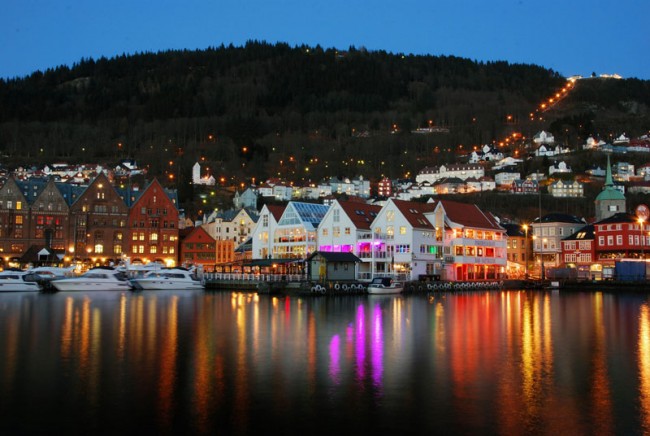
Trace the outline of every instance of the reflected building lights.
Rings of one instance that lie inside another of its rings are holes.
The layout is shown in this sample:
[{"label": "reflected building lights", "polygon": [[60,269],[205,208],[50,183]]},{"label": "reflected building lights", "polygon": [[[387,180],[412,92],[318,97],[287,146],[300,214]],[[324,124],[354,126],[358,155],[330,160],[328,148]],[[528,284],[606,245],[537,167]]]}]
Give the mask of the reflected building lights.
[{"label": "reflected building lights", "polygon": [[339,385],[341,381],[340,378],[341,363],[340,360],[341,359],[340,352],[340,339],[339,335],[334,335],[330,341],[329,348],[329,374],[330,378],[335,385]]},{"label": "reflected building lights", "polygon": [[162,341],[160,361],[160,375],[158,383],[158,400],[160,428],[171,428],[174,397],[175,393],[174,389],[176,377],[177,348],[178,338],[177,334],[178,330],[178,296],[174,295],[171,300],[166,311],[166,327]]},{"label": "reflected building lights", "polygon": [[612,405],[611,390],[609,384],[609,376],[607,366],[605,334],[603,315],[603,294],[599,291],[594,297],[594,312],[593,316],[595,335],[594,341],[592,366],[593,370],[592,393],[592,400],[593,404],[592,415],[592,421],[597,428],[594,434],[614,434],[615,430],[612,418]]},{"label": "reflected building lights", "polygon": [[355,331],[355,364],[357,379],[361,383],[365,377],[365,362],[366,358],[365,339],[365,333],[366,329],[364,305],[359,305],[357,309],[357,313]]},{"label": "reflected building lights", "polygon": [[639,318],[638,350],[639,382],[639,401],[641,412],[641,424],[644,434],[650,434],[650,310],[647,304],[643,304],[640,309]]},{"label": "reflected building lights", "polygon": [[383,373],[384,346],[383,323],[381,307],[378,303],[373,309],[373,320],[371,342],[371,376],[375,387],[381,388]]}]

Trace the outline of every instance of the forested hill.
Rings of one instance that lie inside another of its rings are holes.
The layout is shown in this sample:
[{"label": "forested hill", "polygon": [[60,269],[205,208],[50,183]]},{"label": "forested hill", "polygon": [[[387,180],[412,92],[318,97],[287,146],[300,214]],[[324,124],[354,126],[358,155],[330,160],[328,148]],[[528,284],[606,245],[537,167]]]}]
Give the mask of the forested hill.
[{"label": "forested hill", "polygon": [[[530,110],[566,83],[563,77],[539,66],[476,61],[450,56],[414,56],[352,48],[345,50],[251,42],[242,47],[226,46],[194,51],[174,51],[82,60],[71,68],[60,67],[19,79],[0,80],[0,149],[4,163],[87,162],[115,161],[119,158],[134,158],[156,177],[174,171],[179,173],[174,182],[183,181],[195,161],[202,160],[211,173],[237,184],[279,175],[298,181],[332,176],[401,177],[412,175],[426,165],[455,161],[458,150],[490,142],[517,131],[528,137],[540,130],[552,127],[563,131],[567,143],[603,129],[617,133],[622,126],[630,136],[648,129],[650,89],[646,81],[616,80],[582,85],[554,111],[546,112],[542,120],[529,121]],[[412,134],[414,129],[433,126],[442,128],[435,134]]]}]

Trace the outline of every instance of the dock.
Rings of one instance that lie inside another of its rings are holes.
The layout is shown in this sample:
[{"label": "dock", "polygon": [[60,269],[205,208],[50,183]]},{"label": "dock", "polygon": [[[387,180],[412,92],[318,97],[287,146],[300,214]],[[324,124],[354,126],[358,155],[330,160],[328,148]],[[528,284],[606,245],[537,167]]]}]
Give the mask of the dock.
[{"label": "dock", "polygon": [[[205,291],[217,291],[221,290],[232,291],[255,292],[261,294],[317,295],[343,295],[366,294],[368,282],[356,280],[342,281],[311,281],[300,275],[277,275],[226,273],[206,273],[204,277]],[[462,282],[440,281],[429,281],[413,280],[404,283],[404,293],[443,291],[499,290],[498,289],[511,288],[502,281]]]}]

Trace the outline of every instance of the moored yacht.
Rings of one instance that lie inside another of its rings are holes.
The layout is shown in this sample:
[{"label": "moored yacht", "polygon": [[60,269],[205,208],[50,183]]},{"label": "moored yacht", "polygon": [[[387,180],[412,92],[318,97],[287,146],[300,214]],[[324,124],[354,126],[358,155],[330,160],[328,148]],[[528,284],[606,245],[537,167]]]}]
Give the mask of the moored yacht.
[{"label": "moored yacht", "polygon": [[203,289],[204,285],[200,279],[195,275],[193,271],[179,267],[173,268],[166,268],[156,271],[151,271],[140,277],[131,278],[130,281],[134,290],[182,290]]},{"label": "moored yacht", "polygon": [[125,291],[130,289],[130,284],[124,273],[112,267],[96,267],[79,276],[54,279],[49,282],[56,290],[61,291]]},{"label": "moored yacht", "polygon": [[0,292],[37,292],[41,290],[41,288],[34,275],[27,271],[16,269],[8,269],[0,272]]},{"label": "moored yacht", "polygon": [[399,282],[395,281],[389,277],[376,277],[368,284],[367,291],[370,294],[390,294],[401,293],[403,290],[403,285]]}]

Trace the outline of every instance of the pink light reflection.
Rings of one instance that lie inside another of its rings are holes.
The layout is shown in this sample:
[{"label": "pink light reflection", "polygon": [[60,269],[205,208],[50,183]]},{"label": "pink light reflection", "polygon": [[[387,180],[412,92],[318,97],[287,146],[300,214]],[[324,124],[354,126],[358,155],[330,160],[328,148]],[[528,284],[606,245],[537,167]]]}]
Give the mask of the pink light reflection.
[{"label": "pink light reflection", "polygon": [[365,362],[366,358],[365,353],[365,319],[364,306],[360,305],[357,311],[356,332],[355,351],[357,376],[360,381],[364,379],[365,375]]},{"label": "pink light reflection", "polygon": [[330,359],[330,364],[329,373],[330,377],[335,384],[340,384],[340,339],[339,335],[334,335],[331,340],[329,345]]},{"label": "pink light reflection", "polygon": [[384,346],[383,339],[383,331],[381,307],[377,304],[374,308],[373,313],[373,325],[371,341],[371,350],[370,348],[371,356],[371,369],[372,379],[375,386],[380,387],[382,383],[383,369],[383,350]]}]

